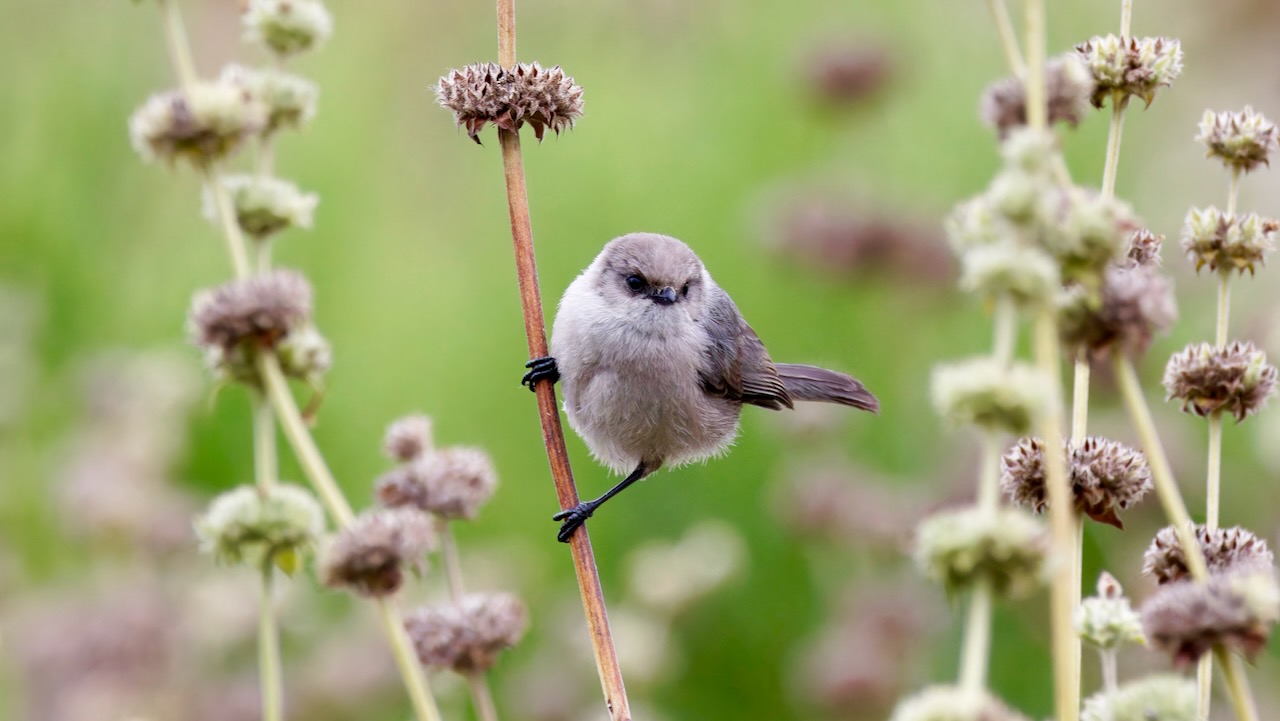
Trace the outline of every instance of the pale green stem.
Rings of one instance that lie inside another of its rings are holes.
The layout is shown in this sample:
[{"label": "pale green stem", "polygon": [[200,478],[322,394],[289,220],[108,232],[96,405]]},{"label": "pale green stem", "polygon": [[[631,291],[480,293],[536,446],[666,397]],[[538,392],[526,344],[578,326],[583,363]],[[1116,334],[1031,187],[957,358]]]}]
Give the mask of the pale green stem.
[{"label": "pale green stem", "polygon": [[1099,649],[1100,665],[1103,683],[1103,689],[1109,695],[1115,694],[1118,690],[1117,653],[1115,649]]},{"label": "pale green stem", "polygon": [[269,558],[264,564],[262,570],[262,592],[259,625],[259,663],[262,710],[262,721],[283,721],[283,684],[278,630],[273,600],[274,565]]},{"label": "pale green stem", "polygon": [[992,593],[989,584],[984,581],[979,583],[972,589],[965,628],[965,635],[962,653],[959,684],[962,689],[977,693],[985,688],[990,654],[992,612]]},{"label": "pale green stem", "polygon": [[1127,96],[1120,100],[1113,99],[1112,110],[1101,190],[1103,196],[1107,198],[1114,198],[1123,130],[1123,123],[1128,101]]},{"label": "pale green stem", "polygon": [[1179,536],[1179,542],[1186,558],[1186,564],[1192,577],[1199,582],[1207,581],[1208,575],[1203,554],[1194,532],[1194,527],[1173,475],[1167,456],[1157,432],[1131,360],[1122,353],[1115,353],[1113,357],[1114,374],[1130,417],[1141,440],[1152,474],[1155,489],[1168,520]]},{"label": "pale green stem", "polygon": [[197,81],[192,55],[179,8],[176,0],[159,0],[163,17],[164,31],[168,51],[184,94],[188,94]]},{"label": "pale green stem", "polygon": [[431,694],[423,668],[414,651],[399,610],[391,601],[385,598],[378,598],[375,602],[384,631],[389,640],[393,656],[407,690],[418,721],[442,721],[442,717]]},{"label": "pale green stem", "polygon": [[498,715],[486,674],[478,672],[467,673],[466,676],[473,700],[475,704],[477,718],[481,721],[498,721]]},{"label": "pale green stem", "polygon": [[1091,372],[1090,363],[1086,353],[1081,353],[1074,362],[1071,437],[1073,447],[1077,446],[1086,439],[1090,391],[1090,378]]},{"label": "pale green stem", "polygon": [[994,311],[994,328],[993,357],[1007,366],[1013,356],[1013,348],[1016,340],[1017,324],[1017,312],[1012,300],[1005,296],[999,296],[996,301]]},{"label": "pale green stem", "polygon": [[1216,332],[1215,339],[1216,345],[1220,350],[1226,346],[1229,333],[1229,326],[1231,279],[1230,271],[1219,272],[1219,277],[1217,301]]},{"label": "pale green stem", "polygon": [[1132,12],[1133,5],[1132,0],[1122,0],[1121,7],[1120,34],[1122,38],[1130,37]]},{"label": "pale green stem", "polygon": [[1009,67],[1013,74],[1020,77],[1024,76],[1026,72],[1026,66],[1021,54],[1014,29],[1005,0],[987,0],[987,4],[997,31]]},{"label": "pale green stem", "polygon": [[1047,128],[1047,116],[1045,66],[1046,62],[1045,15],[1044,0],[1025,0],[1025,9],[1024,16],[1027,58],[1027,76],[1025,84],[1026,111],[1028,127],[1034,130],[1043,130]]},{"label": "pale green stem", "polygon": [[1239,190],[1240,170],[1236,168],[1233,168],[1229,186],[1229,191],[1227,208],[1226,212],[1228,216],[1234,216],[1237,207]]},{"label": "pale green stem", "polygon": [[272,243],[270,239],[255,240],[256,269],[259,274],[264,274],[269,272],[272,267]]},{"label": "pale green stem", "polygon": [[446,572],[446,581],[451,599],[456,604],[461,602],[465,593],[457,545],[454,539],[451,524],[447,521],[442,521],[440,529],[441,554],[442,562]]},{"label": "pale green stem", "polygon": [[248,277],[252,273],[243,233],[236,218],[232,203],[218,171],[212,167],[207,167],[204,173],[205,184],[214,201],[215,208],[221,225],[236,278],[241,279]]},{"label": "pale green stem", "polygon": [[1197,666],[1197,719],[1208,719],[1211,711],[1212,701],[1213,656],[1205,653],[1200,659]]},{"label": "pale green stem", "polygon": [[1227,686],[1228,696],[1231,702],[1238,721],[1258,721],[1258,714],[1255,701],[1252,695],[1248,680],[1239,656],[1231,653],[1220,645],[1214,647],[1214,653],[1222,670],[1223,676]]},{"label": "pale green stem", "polygon": [[253,396],[253,424],[255,457],[255,477],[259,492],[265,495],[278,481],[278,469],[277,450],[275,435],[274,417],[270,401],[265,395],[258,393]]}]

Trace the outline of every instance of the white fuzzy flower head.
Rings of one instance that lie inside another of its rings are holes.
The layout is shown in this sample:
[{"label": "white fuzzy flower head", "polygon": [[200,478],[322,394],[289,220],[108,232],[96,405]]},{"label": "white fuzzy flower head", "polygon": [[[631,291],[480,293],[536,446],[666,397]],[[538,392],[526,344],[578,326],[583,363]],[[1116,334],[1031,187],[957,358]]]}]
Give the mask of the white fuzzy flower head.
[{"label": "white fuzzy flower head", "polygon": [[945,230],[953,250],[957,253],[962,253],[969,249],[1001,242],[1009,242],[1016,239],[1016,230],[1006,222],[988,196],[981,195],[957,205],[945,221]]},{"label": "white fuzzy flower head", "polygon": [[1206,110],[1199,125],[1199,133],[1195,139],[1207,146],[1207,157],[1217,157],[1225,166],[1238,172],[1249,172],[1261,165],[1269,165],[1269,155],[1277,148],[1280,141],[1280,129],[1263,115],[1246,106],[1242,112],[1215,112]]},{"label": "white fuzzy flower head", "polygon": [[1148,677],[1125,683],[1113,693],[1102,691],[1086,699],[1080,717],[1082,721],[1202,721],[1198,711],[1196,682],[1171,673]]},{"label": "white fuzzy flower head", "polygon": [[1253,213],[1242,216],[1229,215],[1213,206],[1204,209],[1192,208],[1185,218],[1182,236],[1182,246],[1188,258],[1194,263],[1197,272],[1206,265],[1212,271],[1228,273],[1232,271],[1255,273],[1256,268],[1265,265],[1265,256],[1275,249],[1275,236],[1280,227],[1280,221],[1259,216]]},{"label": "white fuzzy flower head", "polygon": [[1042,250],[1023,243],[1007,241],[970,248],[961,257],[961,275],[959,283],[962,290],[977,293],[987,299],[1010,298],[1019,306],[1036,307],[1053,302],[1060,287],[1057,263]]},{"label": "white fuzzy flower head", "polygon": [[146,160],[162,159],[169,162],[182,158],[201,168],[230,156],[241,147],[247,138],[261,131],[267,121],[266,107],[253,96],[237,86],[224,82],[201,82],[193,84],[187,91],[177,90],[152,95],[129,119],[129,132],[134,149]]},{"label": "white fuzzy flower head", "polygon": [[1026,717],[1009,708],[1001,701],[984,690],[969,690],[951,686],[932,686],[902,700],[894,709],[889,721],[1026,721]]},{"label": "white fuzzy flower head", "polygon": [[316,48],[323,44],[332,33],[332,15],[320,0],[248,0],[242,18],[245,40],[265,47],[280,56],[285,57]]},{"label": "white fuzzy flower head", "polygon": [[1042,238],[1046,249],[1058,259],[1064,281],[1077,281],[1089,288],[1096,288],[1100,286],[1104,272],[1111,263],[1127,252],[1130,236],[1141,227],[1129,205],[1119,200],[1081,189],[1057,193],[1055,198],[1046,195],[1046,207],[1042,208]]},{"label": "white fuzzy flower head", "polygon": [[993,511],[975,507],[936,513],[920,523],[917,529],[915,559],[923,574],[942,585],[949,595],[964,591],[979,583],[986,583],[999,597],[1010,598],[1024,597],[1040,587],[1044,579],[1050,542],[1044,525],[1028,513],[1010,508],[1003,508]]},{"label": "white fuzzy flower head", "polygon": [[242,486],[216,497],[208,511],[196,520],[195,527],[201,543],[201,550],[210,553],[221,563],[238,564],[260,569],[270,562],[288,573],[294,573],[302,555],[312,549],[323,530],[324,514],[318,503],[310,493],[298,486],[282,484],[273,487],[264,494],[253,486]]},{"label": "white fuzzy flower head", "polygon": [[1103,649],[1114,649],[1124,643],[1145,644],[1145,637],[1143,633],[1139,614],[1133,609],[1116,579],[1104,571],[1098,581],[1098,595],[1083,600],[1077,609],[1075,619],[1076,631],[1084,641]]},{"label": "white fuzzy flower head", "polygon": [[1021,363],[1006,364],[991,358],[983,357],[935,366],[932,377],[932,394],[934,405],[940,415],[957,425],[974,424],[987,429],[1025,435],[1030,429],[1033,419],[1046,408],[1049,402],[1046,379],[1034,367]]},{"label": "white fuzzy flower head", "polygon": [[315,116],[319,91],[315,83],[302,77],[272,68],[255,69],[233,64],[224,67],[220,75],[220,80],[242,88],[261,102],[267,108],[267,122],[263,130],[264,134],[270,134],[285,128],[300,129]]},{"label": "white fuzzy flower head", "polygon": [[1092,74],[1095,84],[1091,101],[1095,107],[1101,108],[1109,97],[1113,103],[1126,103],[1129,97],[1140,97],[1149,107],[1159,87],[1168,87],[1181,74],[1183,54],[1179,40],[1161,37],[1127,38],[1113,35],[1096,36],[1075,48]]},{"label": "white fuzzy flower head", "polygon": [[[230,198],[235,211],[237,223],[246,234],[257,240],[263,240],[291,227],[310,228],[318,199],[315,194],[305,193],[290,181],[268,176],[237,174],[224,176],[221,183]],[[212,222],[218,222],[216,204],[207,188],[204,197],[204,215]]]}]

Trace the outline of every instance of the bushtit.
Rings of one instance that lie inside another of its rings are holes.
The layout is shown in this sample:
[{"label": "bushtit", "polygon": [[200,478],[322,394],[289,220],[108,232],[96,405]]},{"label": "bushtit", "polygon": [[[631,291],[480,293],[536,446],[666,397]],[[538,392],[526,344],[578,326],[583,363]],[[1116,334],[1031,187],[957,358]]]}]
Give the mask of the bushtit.
[{"label": "bushtit", "polygon": [[793,407],[794,401],[822,401],[878,412],[878,401],[860,382],[845,374],[806,365],[776,364],[728,295],[712,279],[697,256],[686,244],[669,236],[635,232],[612,240],[564,293],[554,322],[549,357],[530,360],[523,382],[532,390],[538,381],[562,382],[565,410],[571,427],[583,438],[595,458],[617,473],[630,473],[604,495],[553,516],[563,522],[557,538],[565,543],[602,503],[661,467],[680,465],[725,453],[736,436],[743,403],[775,410]]}]

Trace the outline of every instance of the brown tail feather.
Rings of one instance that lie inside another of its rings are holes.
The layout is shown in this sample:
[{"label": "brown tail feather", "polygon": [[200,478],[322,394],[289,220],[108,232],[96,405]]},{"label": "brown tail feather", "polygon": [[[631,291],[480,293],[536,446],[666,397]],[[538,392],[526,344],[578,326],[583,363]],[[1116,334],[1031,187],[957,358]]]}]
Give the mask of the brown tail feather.
[{"label": "brown tail feather", "polygon": [[793,400],[828,402],[850,406],[875,413],[879,410],[878,400],[857,380],[845,374],[812,366],[793,364],[776,364],[775,367],[789,395]]}]

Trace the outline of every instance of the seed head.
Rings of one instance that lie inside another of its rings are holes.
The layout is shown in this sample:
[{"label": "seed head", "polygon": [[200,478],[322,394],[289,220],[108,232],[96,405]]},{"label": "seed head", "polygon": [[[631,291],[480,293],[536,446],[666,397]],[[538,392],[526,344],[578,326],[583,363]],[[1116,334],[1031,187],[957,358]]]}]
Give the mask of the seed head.
[{"label": "seed head", "polygon": [[[1273,555],[1265,541],[1251,532],[1239,526],[1209,530],[1205,525],[1196,526],[1195,532],[1208,569],[1211,573],[1246,572],[1270,569],[1273,563]],[[1181,581],[1190,577],[1176,529],[1171,526],[1159,531],[1144,555],[1143,574],[1152,577],[1161,585]]]},{"label": "seed head", "polygon": [[965,590],[982,581],[988,582],[997,595],[1010,598],[1026,596],[1042,584],[1050,543],[1047,532],[1037,520],[1022,511],[1005,508],[993,512],[977,508],[941,512],[927,518],[918,525],[915,559],[924,574],[942,585],[949,595]]},{"label": "seed head", "polygon": [[271,487],[265,494],[253,486],[242,486],[217,496],[206,513],[195,520],[195,527],[202,551],[212,554],[219,563],[241,564],[261,570],[269,563],[276,565],[289,574],[297,568],[300,558],[313,548],[324,528],[324,514],[318,503],[308,491],[293,485],[281,484]]},{"label": "seed head", "polygon": [[496,471],[487,453],[478,448],[456,447],[429,453],[384,475],[376,484],[376,492],[381,502],[388,507],[412,506],[446,519],[471,519],[494,492],[497,482]]},{"label": "seed head", "polygon": [[1095,83],[1091,100],[1095,107],[1101,108],[1109,97],[1113,104],[1125,102],[1130,96],[1141,98],[1149,107],[1159,87],[1169,87],[1182,71],[1182,51],[1179,40],[1159,37],[1136,38],[1109,35],[1094,37],[1075,48],[1092,74]]},{"label": "seed head", "polygon": [[328,371],[332,364],[332,352],[330,344],[313,325],[308,324],[287,335],[276,347],[282,370],[286,376],[302,380],[314,386],[318,384],[322,376]]},{"label": "seed head", "polygon": [[536,63],[520,64],[509,70],[493,63],[479,63],[452,70],[440,79],[436,88],[437,103],[453,112],[456,124],[465,128],[472,139],[479,143],[479,133],[490,122],[504,130],[515,132],[526,122],[533,128],[537,139],[541,141],[547,127],[557,134],[572,127],[583,111],[582,89],[557,66],[546,70]]},{"label": "seed head", "polygon": [[283,128],[299,129],[315,116],[319,90],[315,83],[302,77],[272,68],[255,69],[233,64],[224,67],[220,75],[220,81],[241,88],[262,103],[267,109],[267,120],[262,132],[267,136]]},{"label": "seed head", "polygon": [[983,690],[973,691],[951,686],[932,686],[902,700],[893,711],[889,721],[1026,721],[1026,717],[1009,708],[1000,700]]},{"label": "seed head", "polygon": [[959,283],[962,290],[977,293],[989,300],[1005,297],[1024,307],[1038,307],[1053,302],[1061,286],[1057,265],[1053,258],[1038,248],[1014,240],[972,247],[961,256],[961,275]]},{"label": "seed head", "polygon": [[1263,406],[1275,389],[1277,378],[1277,369],[1268,363],[1266,354],[1248,341],[1235,341],[1221,349],[1209,343],[1191,344],[1171,357],[1164,374],[1163,383],[1170,399],[1182,399],[1182,411],[1206,417],[1215,412],[1231,413],[1239,423]]},{"label": "seed head", "polygon": [[403,462],[409,462],[419,459],[432,449],[432,422],[428,416],[421,414],[413,414],[396,420],[387,428],[384,438],[384,450],[390,458]]},{"label": "seed head", "polygon": [[1152,266],[1146,265],[1110,266],[1103,275],[1100,298],[1093,296],[1085,286],[1076,285],[1067,289],[1059,298],[1059,332],[1064,346],[1072,354],[1086,353],[1093,359],[1105,359],[1113,352],[1120,352],[1135,358],[1145,352],[1155,333],[1166,330],[1176,320],[1177,310],[1170,281]]},{"label": "seed head", "polygon": [[1247,173],[1262,165],[1269,165],[1269,154],[1276,149],[1280,138],[1280,129],[1263,115],[1246,106],[1242,112],[1215,112],[1206,110],[1199,125],[1199,133],[1195,139],[1205,144],[1208,150],[1207,157],[1217,157],[1230,169]]},{"label": "seed head", "polygon": [[[315,194],[303,193],[291,182],[269,176],[234,174],[221,177],[222,184],[234,207],[237,223],[246,234],[255,239],[262,240],[291,227],[310,228],[318,198]],[[219,222],[215,200],[207,188],[204,195],[204,216],[213,223]]]},{"label": "seed head", "polygon": [[1214,207],[1204,209],[1192,208],[1187,214],[1183,229],[1182,246],[1188,258],[1194,262],[1197,272],[1207,265],[1211,271],[1229,272],[1235,270],[1242,274],[1247,270],[1252,275],[1257,267],[1265,264],[1265,255],[1275,249],[1275,236],[1280,227],[1280,222],[1251,213],[1241,217],[1226,214]]},{"label": "seed head", "polygon": [[1164,239],[1163,235],[1154,234],[1146,228],[1141,228],[1130,235],[1128,249],[1126,255],[1129,264],[1152,267],[1160,267],[1160,252]]},{"label": "seed head", "polygon": [[1033,420],[1048,403],[1045,378],[1033,367],[1022,363],[1006,364],[992,358],[984,357],[935,366],[932,376],[932,395],[935,408],[944,418],[956,425],[971,424],[1021,435],[1027,432]]},{"label": "seed head", "polygon": [[[1138,502],[1152,487],[1150,470],[1142,453],[1117,442],[1098,437],[1089,437],[1077,446],[1066,443],[1075,508],[1096,521],[1124,528],[1115,512],[1128,508]],[[1015,505],[1026,507],[1043,514],[1048,505],[1045,476],[1044,450],[1042,440],[1032,437],[1021,438],[1002,459],[1001,483],[1005,493]]]},{"label": "seed head", "polygon": [[421,663],[431,668],[450,669],[462,674],[486,671],[494,665],[500,652],[515,645],[523,637],[528,625],[527,610],[518,597],[506,593],[467,594],[456,604],[415,610],[406,617],[405,626]]},{"label": "seed head", "polygon": [[151,96],[129,119],[129,132],[134,149],[147,161],[159,158],[171,163],[182,157],[200,168],[230,156],[239,149],[247,138],[260,132],[267,124],[267,109],[256,97],[238,86],[225,82],[202,82],[192,85],[187,92],[173,90]]},{"label": "seed head", "polygon": [[189,316],[194,343],[201,348],[230,351],[241,345],[257,347],[273,347],[293,330],[307,324],[311,311],[311,287],[301,272],[277,269],[269,274],[231,281],[211,290],[201,291],[195,296]]},{"label": "seed head", "polygon": [[1184,668],[1195,662],[1207,651],[1220,643],[1251,658],[1265,645],[1274,624],[1280,617],[1280,591],[1273,570],[1214,575],[1207,583],[1184,581],[1164,585],[1143,605],[1141,613],[1144,629],[1153,646],[1171,654],[1176,667]]},{"label": "seed head", "polygon": [[1075,617],[1075,629],[1082,639],[1102,649],[1114,649],[1125,643],[1145,644],[1140,617],[1133,609],[1116,579],[1104,571],[1099,578],[1097,596],[1084,599],[1077,609]]},{"label": "seed head", "polygon": [[[1079,57],[1074,52],[1050,59],[1046,66],[1046,90],[1048,98],[1048,119],[1050,124],[1063,122],[1075,127],[1084,115],[1094,90],[1093,78]],[[980,102],[980,116],[986,125],[996,130],[1002,140],[1012,129],[1026,125],[1026,110],[1025,87],[1022,77],[1012,76],[995,82],[985,90]]]},{"label": "seed head", "polygon": [[411,507],[364,512],[332,541],[322,558],[322,577],[325,584],[334,587],[346,586],[361,596],[376,597],[390,595],[399,589],[403,582],[403,568],[407,565],[419,571],[423,568],[423,555],[435,545],[435,532],[430,517]]},{"label": "seed head", "polygon": [[1114,692],[1100,691],[1087,699],[1081,712],[1081,721],[1203,721],[1198,712],[1196,683],[1192,680],[1171,674],[1146,677],[1123,684]]},{"label": "seed head", "polygon": [[246,42],[260,44],[282,58],[319,47],[332,35],[332,15],[320,0],[247,0],[242,17],[243,35]]}]

